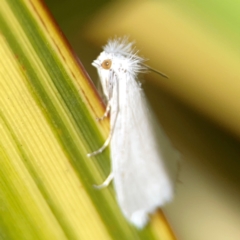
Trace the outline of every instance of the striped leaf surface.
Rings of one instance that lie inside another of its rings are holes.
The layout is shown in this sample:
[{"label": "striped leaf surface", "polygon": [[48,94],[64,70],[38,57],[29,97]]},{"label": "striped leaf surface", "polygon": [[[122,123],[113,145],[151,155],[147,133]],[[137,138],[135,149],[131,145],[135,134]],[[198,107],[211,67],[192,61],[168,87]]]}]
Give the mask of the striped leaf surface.
[{"label": "striped leaf surface", "polygon": [[110,172],[109,150],[91,159],[86,157],[87,153],[97,149],[103,144],[108,132],[108,122],[97,123],[95,118],[103,114],[104,108],[93,86],[83,68],[77,60],[65,40],[42,4],[36,0],[2,0],[0,11],[0,137],[0,239],[111,239],[174,239],[172,233],[160,212],[152,218],[152,224],[140,232],[125,221],[116,202],[112,186],[100,191],[94,189],[92,185],[101,183]]}]

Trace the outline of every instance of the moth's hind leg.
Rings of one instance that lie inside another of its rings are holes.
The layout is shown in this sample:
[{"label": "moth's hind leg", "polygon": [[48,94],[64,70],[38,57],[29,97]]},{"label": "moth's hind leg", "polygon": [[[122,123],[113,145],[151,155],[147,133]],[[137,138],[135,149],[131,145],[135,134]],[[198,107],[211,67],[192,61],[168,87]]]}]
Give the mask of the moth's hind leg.
[{"label": "moth's hind leg", "polygon": [[97,189],[101,189],[107,187],[109,185],[113,178],[114,177],[113,172],[111,172],[105,181],[100,185],[92,185]]}]

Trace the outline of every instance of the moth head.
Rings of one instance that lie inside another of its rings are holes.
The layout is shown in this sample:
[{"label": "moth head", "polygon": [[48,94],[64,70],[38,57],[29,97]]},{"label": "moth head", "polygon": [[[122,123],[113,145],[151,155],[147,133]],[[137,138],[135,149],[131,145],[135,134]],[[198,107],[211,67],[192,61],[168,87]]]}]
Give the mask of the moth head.
[{"label": "moth head", "polygon": [[93,61],[92,65],[97,68],[98,73],[102,87],[104,94],[108,100],[110,97],[110,86],[112,83],[112,75],[114,71],[113,69],[114,65],[113,60],[113,55],[105,52],[103,51],[98,57],[97,59]]},{"label": "moth head", "polygon": [[98,69],[99,70],[110,70],[112,67],[113,62],[112,59],[113,59],[112,55],[104,52],[102,52],[97,59],[93,61],[92,65]]}]

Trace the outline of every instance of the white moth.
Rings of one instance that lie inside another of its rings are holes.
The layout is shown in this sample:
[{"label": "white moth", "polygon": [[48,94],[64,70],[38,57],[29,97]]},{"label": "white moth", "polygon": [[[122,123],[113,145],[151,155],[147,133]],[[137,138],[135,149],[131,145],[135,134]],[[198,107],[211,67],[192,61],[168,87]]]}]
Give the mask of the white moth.
[{"label": "white moth", "polygon": [[118,38],[109,41],[104,50],[92,64],[97,68],[103,90],[107,100],[107,105],[106,110],[101,120],[110,114],[110,134],[103,146],[98,150],[87,155],[90,156],[95,155],[103,151],[110,142],[111,152],[111,164],[112,169],[110,174],[102,185],[98,186],[98,188],[106,187],[113,180],[115,190],[118,203],[126,219],[139,228],[143,228],[147,223],[149,219],[149,214],[153,213],[159,207],[172,200],[174,193],[174,186],[176,181],[177,169],[179,154],[172,146],[169,140],[157,123],[150,110],[140,85],[137,80],[137,76],[139,72],[147,71],[148,67],[143,64],[145,60],[137,55],[132,42],[128,42],[127,38]]}]

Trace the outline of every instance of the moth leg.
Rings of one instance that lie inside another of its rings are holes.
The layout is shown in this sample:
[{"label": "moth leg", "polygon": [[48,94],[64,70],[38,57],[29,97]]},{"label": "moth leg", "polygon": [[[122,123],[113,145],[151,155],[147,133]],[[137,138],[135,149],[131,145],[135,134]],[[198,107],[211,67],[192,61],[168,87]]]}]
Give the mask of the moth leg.
[{"label": "moth leg", "polygon": [[108,137],[104,143],[102,147],[95,151],[91,153],[89,153],[88,152],[87,157],[91,157],[98,154],[102,153],[104,149],[108,146],[111,140],[114,129],[115,124],[117,116],[117,111],[115,115],[114,117],[115,117],[114,119],[112,129],[111,127],[109,135]]},{"label": "moth leg", "polygon": [[[111,129],[108,137],[105,142],[101,148],[91,153],[88,153],[87,156],[90,157],[101,153],[109,144],[111,139],[112,133],[112,129]],[[102,117],[97,119],[99,122],[99,120],[103,120],[106,116],[107,117],[108,114],[111,108],[111,102],[109,99],[109,102],[108,102],[106,110],[103,116]]]},{"label": "moth leg", "polygon": [[98,154],[102,153],[105,148],[109,145],[111,139],[112,133],[111,132],[113,131],[110,131],[110,133],[107,139],[104,143],[102,147],[95,151],[91,153],[89,153],[88,152],[87,157],[91,157]]},{"label": "moth leg", "polygon": [[[116,102],[116,109],[113,111],[111,111],[111,119],[113,119],[112,124],[109,135],[102,147],[95,151],[91,153],[88,153],[87,156],[89,157],[102,153],[104,149],[108,146],[111,140],[115,126],[116,121],[118,114],[119,107],[118,104],[119,103],[118,98],[118,85],[116,82],[116,90],[115,90],[117,95]],[[111,97],[109,101],[109,107],[111,110],[112,98],[112,94]]]},{"label": "moth leg", "polygon": [[92,185],[95,187],[93,188],[100,189],[107,187],[109,185],[113,178],[113,172],[111,172],[105,181],[100,185]]},{"label": "moth leg", "polygon": [[110,111],[111,107],[110,101],[108,101],[106,109],[102,117],[96,118],[97,121],[101,121],[107,117]]}]

